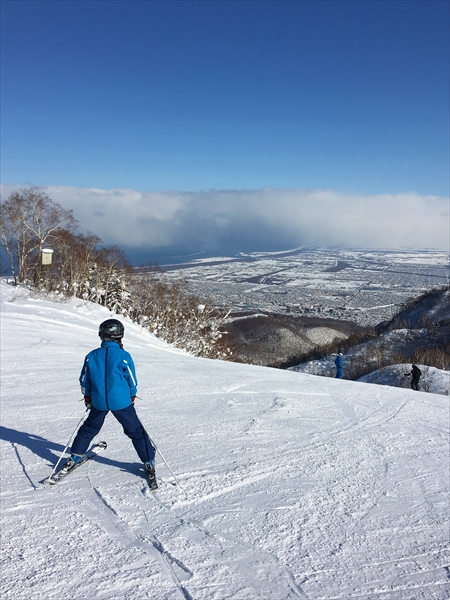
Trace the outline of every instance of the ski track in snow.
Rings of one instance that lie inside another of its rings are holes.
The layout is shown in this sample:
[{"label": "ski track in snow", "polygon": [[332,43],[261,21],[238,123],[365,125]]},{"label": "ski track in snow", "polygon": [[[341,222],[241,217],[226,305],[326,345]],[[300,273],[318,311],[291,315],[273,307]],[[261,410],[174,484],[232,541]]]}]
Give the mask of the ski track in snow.
[{"label": "ski track in snow", "polygon": [[450,599],[448,398],[441,396],[189,357],[180,351],[170,348],[126,320],[125,345],[136,361],[139,383],[138,413],[175,473],[179,486],[161,458],[157,457],[158,492],[150,493],[133,447],[110,414],[99,437],[108,441],[108,449],[55,486],[43,487],[39,482],[49,475],[83,410],[77,381],[84,355],[97,345],[97,324],[110,315],[105,309],[75,300],[58,305],[2,284],[2,384],[1,473],[2,563],[0,589],[2,600],[287,600],[306,598],[312,600],[446,600]]},{"label": "ski track in snow", "polygon": [[[196,598],[227,597],[226,583],[221,584],[219,580],[231,575],[235,583],[240,580],[237,597],[245,597],[259,599],[280,597],[285,598],[308,597],[295,582],[293,575],[286,569],[269,553],[264,553],[256,547],[242,542],[238,543],[231,536],[221,532],[213,533],[199,521],[175,514],[171,514],[171,508],[158,499],[161,492],[154,493],[148,492],[144,481],[142,486],[142,500],[137,493],[132,502],[118,502],[94,485],[88,473],[87,478],[90,485],[83,494],[84,500],[88,499],[86,515],[104,528],[110,537],[129,547],[137,548],[160,561],[167,577],[172,580],[181,598],[188,600],[192,598],[182,582],[195,578],[195,574],[179,559],[167,549],[166,544],[173,544],[174,537],[181,540],[179,544],[188,547],[190,555],[194,552],[195,562],[220,564],[221,578],[205,590],[199,591],[195,594]],[[162,516],[162,523],[154,530],[152,526],[155,520],[152,502],[155,503]],[[191,502],[176,501],[177,507],[183,507]],[[234,486],[238,489],[249,482],[245,482]],[[134,523],[137,518],[141,523],[138,528]],[[276,575],[276,582],[271,581]],[[269,574],[269,579],[263,573]]]}]

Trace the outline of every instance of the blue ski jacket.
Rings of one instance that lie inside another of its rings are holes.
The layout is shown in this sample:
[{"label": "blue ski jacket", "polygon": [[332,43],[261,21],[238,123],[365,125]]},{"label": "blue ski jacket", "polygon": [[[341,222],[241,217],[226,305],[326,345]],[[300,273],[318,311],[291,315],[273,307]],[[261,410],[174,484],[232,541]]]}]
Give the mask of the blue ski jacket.
[{"label": "blue ski jacket", "polygon": [[134,364],[131,355],[121,348],[119,344],[113,341],[103,341],[100,348],[93,350],[86,356],[79,380],[83,395],[91,398],[92,406],[99,410],[121,410],[131,405],[131,398],[137,394],[137,381]]}]

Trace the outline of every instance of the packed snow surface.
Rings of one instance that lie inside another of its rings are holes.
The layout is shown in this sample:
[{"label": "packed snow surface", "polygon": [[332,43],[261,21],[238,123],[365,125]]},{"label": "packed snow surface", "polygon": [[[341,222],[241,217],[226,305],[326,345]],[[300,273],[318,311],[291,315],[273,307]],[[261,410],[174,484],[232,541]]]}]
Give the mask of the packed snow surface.
[{"label": "packed snow surface", "polygon": [[77,380],[85,354],[98,345],[98,324],[110,315],[106,309],[78,300],[57,303],[29,295],[25,290],[2,283],[1,511],[2,523],[1,599],[23,600],[250,600],[337,599],[442,600],[450,598],[449,510],[449,400],[446,396],[191,357],[166,345],[125,319],[125,348],[134,356],[139,382],[137,412],[176,477],[176,481],[159,454],[156,466],[160,490],[149,494],[135,450],[111,414],[98,438],[108,441],[108,449],[53,488],[43,485],[84,412]]}]

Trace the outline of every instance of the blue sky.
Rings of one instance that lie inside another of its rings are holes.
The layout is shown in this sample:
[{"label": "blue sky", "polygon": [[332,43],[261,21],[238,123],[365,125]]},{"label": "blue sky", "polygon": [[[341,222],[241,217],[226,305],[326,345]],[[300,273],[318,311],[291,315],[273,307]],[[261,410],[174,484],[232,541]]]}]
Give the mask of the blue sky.
[{"label": "blue sky", "polygon": [[176,2],[49,2],[2,1],[2,183],[158,190],[293,188],[329,188],[357,193],[415,192],[448,196],[449,100],[449,2],[399,2]]},{"label": "blue sky", "polygon": [[326,190],[352,197],[412,193],[424,196],[449,197],[449,3],[445,1],[384,1],[200,2],[1,1],[2,40],[1,181],[8,185],[64,186],[68,189],[134,190],[144,192],[231,190]]}]

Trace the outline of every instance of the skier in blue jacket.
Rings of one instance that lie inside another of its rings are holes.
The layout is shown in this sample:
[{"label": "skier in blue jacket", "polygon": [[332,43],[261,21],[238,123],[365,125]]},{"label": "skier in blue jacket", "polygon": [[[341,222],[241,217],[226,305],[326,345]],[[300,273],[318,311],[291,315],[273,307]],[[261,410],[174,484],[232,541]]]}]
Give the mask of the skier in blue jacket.
[{"label": "skier in blue jacket", "polygon": [[73,442],[71,449],[71,455],[66,466],[70,468],[83,458],[92,440],[99,432],[110,410],[123,427],[125,434],[130,438],[139,457],[144,464],[147,476],[156,486],[155,471],[155,450],[147,433],[141,423],[135,411],[134,403],[137,390],[137,381],[134,363],[130,354],[123,349],[122,340],[124,333],[124,325],[116,319],[110,319],[100,324],[99,335],[102,341],[100,347],[92,351],[86,356],[80,377],[81,390],[84,396],[86,407],[90,409],[89,415],[80,428]]}]

